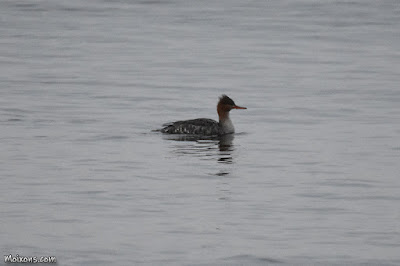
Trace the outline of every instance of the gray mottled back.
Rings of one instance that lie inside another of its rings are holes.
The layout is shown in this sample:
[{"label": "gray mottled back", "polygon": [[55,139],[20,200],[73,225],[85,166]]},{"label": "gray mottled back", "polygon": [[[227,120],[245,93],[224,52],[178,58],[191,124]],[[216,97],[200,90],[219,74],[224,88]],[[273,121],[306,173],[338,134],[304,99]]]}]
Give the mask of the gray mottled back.
[{"label": "gray mottled back", "polygon": [[162,133],[177,134],[184,134],[205,135],[209,136],[214,135],[221,135],[219,123],[214,120],[210,119],[202,118],[198,119],[179,121],[164,125],[166,126],[161,130]]}]

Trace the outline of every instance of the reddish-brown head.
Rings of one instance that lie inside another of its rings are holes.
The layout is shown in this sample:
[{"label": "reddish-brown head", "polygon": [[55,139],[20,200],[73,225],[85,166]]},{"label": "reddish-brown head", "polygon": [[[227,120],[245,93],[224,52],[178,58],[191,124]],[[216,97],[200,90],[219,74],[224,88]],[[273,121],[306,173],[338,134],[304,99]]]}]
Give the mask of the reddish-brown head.
[{"label": "reddish-brown head", "polygon": [[220,118],[223,117],[228,116],[229,111],[233,109],[248,109],[245,107],[237,106],[232,99],[225,95],[222,95],[219,99],[219,101],[217,107],[217,111]]}]

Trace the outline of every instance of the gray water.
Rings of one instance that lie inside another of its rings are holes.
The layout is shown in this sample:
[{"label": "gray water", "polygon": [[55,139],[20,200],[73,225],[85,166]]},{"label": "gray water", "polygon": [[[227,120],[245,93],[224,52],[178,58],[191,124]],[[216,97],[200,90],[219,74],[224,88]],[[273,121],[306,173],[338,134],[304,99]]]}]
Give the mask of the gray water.
[{"label": "gray water", "polygon": [[[179,265],[400,265],[400,260],[400,75],[400,6],[398,1],[336,1],[231,1],[145,1],[76,0],[70,1],[27,1],[2,0],[0,4],[0,203],[0,248],[2,255],[39,256],[57,256],[58,265]],[[231,116],[236,128],[236,135],[224,140],[185,140],[169,137],[153,131],[166,122],[202,117],[217,119],[215,107],[219,96],[224,93],[248,110],[232,110]]]}]

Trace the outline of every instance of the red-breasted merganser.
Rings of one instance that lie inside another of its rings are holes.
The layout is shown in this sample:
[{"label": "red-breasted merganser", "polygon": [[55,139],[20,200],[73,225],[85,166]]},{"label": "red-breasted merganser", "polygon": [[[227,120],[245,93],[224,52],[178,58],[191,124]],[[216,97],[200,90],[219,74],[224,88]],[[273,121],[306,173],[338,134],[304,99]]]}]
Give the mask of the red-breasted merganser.
[{"label": "red-breasted merganser", "polygon": [[209,136],[216,135],[222,135],[227,134],[234,133],[234,127],[231,120],[230,121],[229,112],[233,109],[248,109],[245,107],[241,107],[236,105],[232,99],[225,95],[222,95],[219,99],[217,110],[219,118],[219,122],[216,122],[215,120],[203,118],[181,121],[166,124],[162,125],[165,126],[161,131],[162,133],[177,134],[182,134],[205,135]]}]

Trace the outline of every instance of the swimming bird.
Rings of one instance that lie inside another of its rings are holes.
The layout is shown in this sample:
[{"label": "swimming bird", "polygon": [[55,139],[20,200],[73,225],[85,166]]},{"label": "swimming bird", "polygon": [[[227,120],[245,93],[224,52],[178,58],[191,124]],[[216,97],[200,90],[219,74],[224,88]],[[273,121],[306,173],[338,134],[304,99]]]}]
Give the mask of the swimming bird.
[{"label": "swimming bird", "polygon": [[205,118],[201,118],[189,120],[180,121],[164,124],[164,128],[160,129],[162,133],[173,134],[190,134],[194,135],[215,136],[222,136],[222,135],[234,133],[234,127],[232,122],[229,116],[229,112],[233,109],[248,109],[245,107],[237,106],[233,100],[226,95],[222,95],[219,99],[217,106],[217,111],[219,118],[219,122],[214,120]]}]

